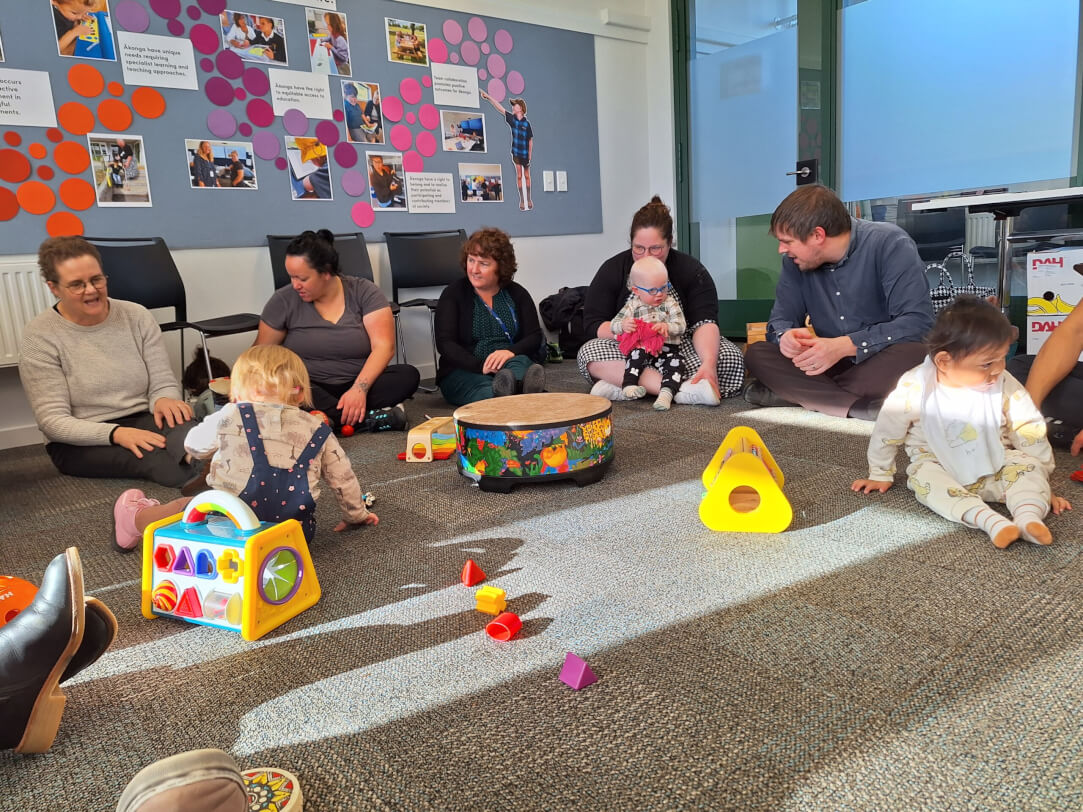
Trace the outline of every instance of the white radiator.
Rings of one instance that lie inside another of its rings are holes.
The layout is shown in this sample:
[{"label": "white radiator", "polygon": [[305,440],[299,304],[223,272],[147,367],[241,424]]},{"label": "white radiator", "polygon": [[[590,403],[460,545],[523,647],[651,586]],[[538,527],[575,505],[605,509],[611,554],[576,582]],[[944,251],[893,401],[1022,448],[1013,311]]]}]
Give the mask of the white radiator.
[{"label": "white radiator", "polygon": [[993,213],[981,213],[973,214],[967,213],[965,223],[965,247],[968,251],[975,246],[996,247],[996,232],[995,219]]},{"label": "white radiator", "polygon": [[55,300],[42,278],[34,260],[0,260],[0,367],[17,365],[19,358],[19,344],[24,326],[39,313],[52,305]]}]

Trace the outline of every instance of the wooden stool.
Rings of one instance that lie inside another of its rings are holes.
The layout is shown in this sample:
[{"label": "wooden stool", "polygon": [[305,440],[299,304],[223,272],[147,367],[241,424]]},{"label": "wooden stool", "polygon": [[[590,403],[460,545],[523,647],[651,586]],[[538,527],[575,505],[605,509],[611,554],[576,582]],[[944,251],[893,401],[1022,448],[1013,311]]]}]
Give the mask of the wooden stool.
[{"label": "wooden stool", "polygon": [[479,482],[481,490],[508,493],[515,484],[571,478],[580,486],[600,481],[613,458],[611,403],[605,398],[577,393],[541,393],[501,397],[477,402],[459,408],[454,412],[460,473]]}]

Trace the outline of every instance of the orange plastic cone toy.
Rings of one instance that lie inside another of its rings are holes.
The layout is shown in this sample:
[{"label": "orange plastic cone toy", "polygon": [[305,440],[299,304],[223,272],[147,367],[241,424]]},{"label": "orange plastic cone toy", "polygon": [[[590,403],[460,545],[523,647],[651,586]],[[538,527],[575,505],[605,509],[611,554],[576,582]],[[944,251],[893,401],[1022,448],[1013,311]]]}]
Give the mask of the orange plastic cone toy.
[{"label": "orange plastic cone toy", "polygon": [[463,585],[468,587],[473,586],[482,581],[487,577],[481,569],[472,559],[468,559],[463,568],[461,576],[461,581]]}]

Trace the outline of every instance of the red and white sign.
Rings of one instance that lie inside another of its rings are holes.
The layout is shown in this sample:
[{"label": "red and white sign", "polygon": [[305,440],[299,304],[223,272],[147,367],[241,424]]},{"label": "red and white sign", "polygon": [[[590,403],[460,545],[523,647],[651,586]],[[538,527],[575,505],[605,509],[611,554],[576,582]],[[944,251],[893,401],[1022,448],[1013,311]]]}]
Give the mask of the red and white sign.
[{"label": "red and white sign", "polygon": [[1083,298],[1083,249],[1060,249],[1059,250],[1028,253],[1026,258],[1027,278],[1027,328],[1026,353],[1036,354],[1049,336]]}]

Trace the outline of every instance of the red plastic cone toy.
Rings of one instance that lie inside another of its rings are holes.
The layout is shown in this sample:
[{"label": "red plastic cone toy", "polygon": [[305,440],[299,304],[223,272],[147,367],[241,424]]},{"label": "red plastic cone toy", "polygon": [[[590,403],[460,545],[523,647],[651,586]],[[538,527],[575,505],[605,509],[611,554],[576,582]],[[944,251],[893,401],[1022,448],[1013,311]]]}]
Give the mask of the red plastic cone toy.
[{"label": "red plastic cone toy", "polygon": [[476,585],[486,579],[486,575],[476,563],[472,559],[468,559],[463,568],[461,576],[461,581],[464,586],[470,587]]}]

